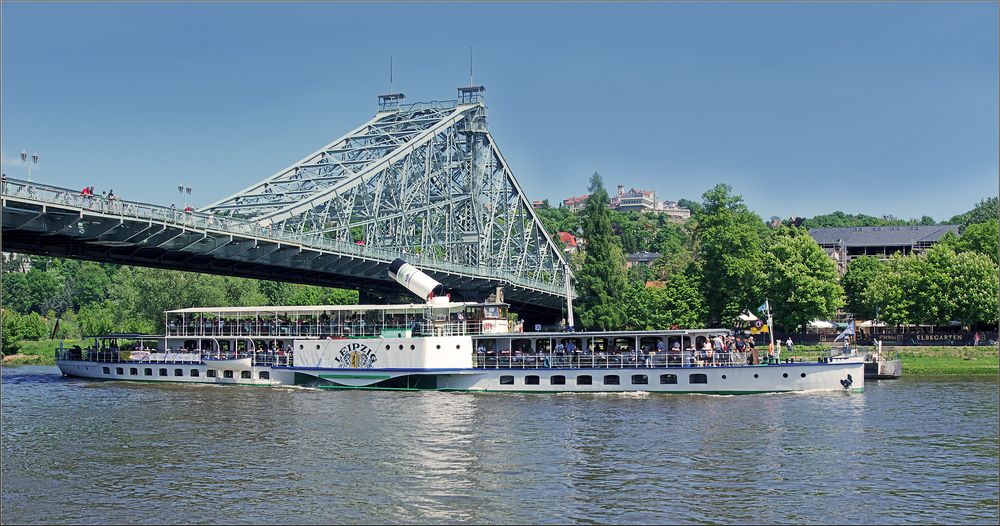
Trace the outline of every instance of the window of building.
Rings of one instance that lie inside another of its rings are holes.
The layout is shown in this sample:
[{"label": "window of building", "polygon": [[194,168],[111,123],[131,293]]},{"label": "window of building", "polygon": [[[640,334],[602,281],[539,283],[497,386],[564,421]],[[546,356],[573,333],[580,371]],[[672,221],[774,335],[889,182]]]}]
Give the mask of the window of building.
[{"label": "window of building", "polygon": [[604,385],[620,385],[620,379],[618,375],[605,375],[604,378]]},{"label": "window of building", "polygon": [[211,369],[206,371],[206,376],[210,378],[216,378],[217,376],[217,370],[211,370]]},{"label": "window of building", "polygon": [[539,376],[535,375],[529,375],[525,377],[525,384],[528,385],[538,385],[540,384],[540,380]]},{"label": "window of building", "polygon": [[514,383],[514,377],[511,375],[504,375],[500,377],[500,384],[503,385],[513,385]]},{"label": "window of building", "polygon": [[168,372],[166,368],[160,368],[158,372],[159,376],[168,376]]},{"label": "window of building", "polygon": [[556,375],[551,377],[550,378],[550,384],[553,385],[564,385],[566,384],[566,380],[565,376],[561,375]]},{"label": "window of building", "polygon": [[660,384],[677,384],[678,382],[676,374],[660,374]]},{"label": "window of building", "polygon": [[199,377],[200,375],[200,371],[197,369],[191,369],[190,372],[190,376],[193,377]]},{"label": "window of building", "polygon": [[707,375],[702,373],[689,374],[689,384],[706,384],[708,383],[707,379]]},{"label": "window of building", "polygon": [[644,385],[648,384],[648,376],[643,374],[632,375],[632,385]]},{"label": "window of building", "polygon": [[244,379],[250,379],[252,376],[250,371],[242,371],[241,374],[241,378]]},{"label": "window of building", "polygon": [[234,375],[232,370],[225,370],[224,373],[224,378],[228,378],[230,379],[234,378]]},{"label": "window of building", "polygon": [[258,378],[261,379],[269,379],[269,372],[267,371],[259,371]]},{"label": "window of building", "polygon": [[147,376],[151,376],[153,375],[152,370],[151,368],[145,368],[144,371],[144,375]]},{"label": "window of building", "polygon": [[592,385],[592,377],[589,375],[579,375],[581,376],[577,376],[576,381],[577,385]]},{"label": "window of building", "polygon": [[138,369],[136,368],[130,368],[130,372],[129,374],[134,376],[138,375]]}]

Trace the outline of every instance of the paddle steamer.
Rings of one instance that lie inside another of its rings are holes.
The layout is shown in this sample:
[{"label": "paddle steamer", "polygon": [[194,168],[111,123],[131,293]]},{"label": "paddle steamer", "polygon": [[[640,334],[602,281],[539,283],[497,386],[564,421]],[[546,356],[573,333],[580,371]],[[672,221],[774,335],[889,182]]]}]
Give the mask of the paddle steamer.
[{"label": "paddle steamer", "polygon": [[782,361],[757,364],[745,353],[704,350],[715,336],[729,335],[726,329],[577,332],[520,332],[508,321],[508,306],[501,302],[452,302],[439,283],[400,259],[390,265],[390,276],[422,298],[424,303],[381,305],[193,308],[165,311],[165,335],[112,334],[96,337],[91,348],[58,349],[57,364],[64,375],[97,379],[252,385],[303,385],[331,389],[397,389],[502,392],[607,392],[640,391],[675,393],[733,394],[816,390],[861,391],[864,385],[864,360],[856,355],[810,362]]}]

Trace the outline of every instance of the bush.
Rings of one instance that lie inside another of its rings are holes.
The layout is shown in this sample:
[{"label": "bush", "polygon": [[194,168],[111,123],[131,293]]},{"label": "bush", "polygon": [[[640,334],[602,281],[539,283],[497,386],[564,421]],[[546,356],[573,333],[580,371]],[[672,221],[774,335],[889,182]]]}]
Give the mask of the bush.
[{"label": "bush", "polygon": [[22,339],[37,340],[46,339],[49,334],[48,325],[42,316],[35,312],[32,312],[21,318],[23,328]]},{"label": "bush", "polygon": [[0,341],[0,345],[3,355],[7,355],[16,354],[20,349],[20,341],[23,335],[23,328],[22,317],[16,312],[10,309],[0,309]]}]

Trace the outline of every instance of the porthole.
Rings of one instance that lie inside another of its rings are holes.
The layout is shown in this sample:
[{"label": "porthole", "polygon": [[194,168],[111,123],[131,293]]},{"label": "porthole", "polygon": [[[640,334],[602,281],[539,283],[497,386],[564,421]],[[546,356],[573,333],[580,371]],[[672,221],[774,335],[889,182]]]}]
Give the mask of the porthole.
[{"label": "porthole", "polygon": [[410,350],[415,350],[415,345],[411,344],[410,346]]},{"label": "porthole", "polygon": [[727,379],[727,377],[724,373],[721,377],[723,380]]},{"label": "porthole", "polygon": [[318,350],[322,347],[318,344],[316,346],[317,351]]},{"label": "porthole", "polygon": [[456,349],[460,349],[461,347],[460,345],[456,345]]},{"label": "porthole", "polygon": [[755,379],[760,377],[759,376],[758,374],[754,374],[754,377]]},{"label": "porthole", "polygon": [[401,343],[399,346],[399,350],[403,350],[404,347]]},{"label": "porthole", "polygon": [[390,350],[390,345],[386,345],[385,348],[386,350]]},{"label": "porthole", "polygon": [[788,373],[783,373],[783,378],[788,378]]},{"label": "porthole", "polygon": [[301,350],[305,347],[301,344],[299,346],[300,351]]},{"label": "porthole", "polygon": [[806,377],[806,373],[801,373],[800,376],[801,378],[805,378]]},{"label": "porthole", "polygon": [[440,344],[436,345],[436,349],[440,349],[442,347],[439,345]]}]

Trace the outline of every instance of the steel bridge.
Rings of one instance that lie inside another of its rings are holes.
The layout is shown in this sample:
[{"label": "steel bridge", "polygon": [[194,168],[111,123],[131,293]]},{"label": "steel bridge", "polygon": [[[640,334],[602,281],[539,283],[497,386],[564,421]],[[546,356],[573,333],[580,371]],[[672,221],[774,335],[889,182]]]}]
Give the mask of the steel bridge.
[{"label": "steel bridge", "polygon": [[11,179],[2,184],[2,246],[8,251],[357,289],[374,294],[397,294],[400,288],[387,277],[387,264],[399,256],[418,266],[465,300],[481,300],[501,286],[508,304],[541,315],[557,315],[567,296],[567,261],[545,231],[488,130],[482,86],[459,88],[459,100],[403,105],[403,94],[380,95],[378,111],[371,120],[268,178],[198,210],[185,211],[146,203],[81,195],[79,191]]}]

